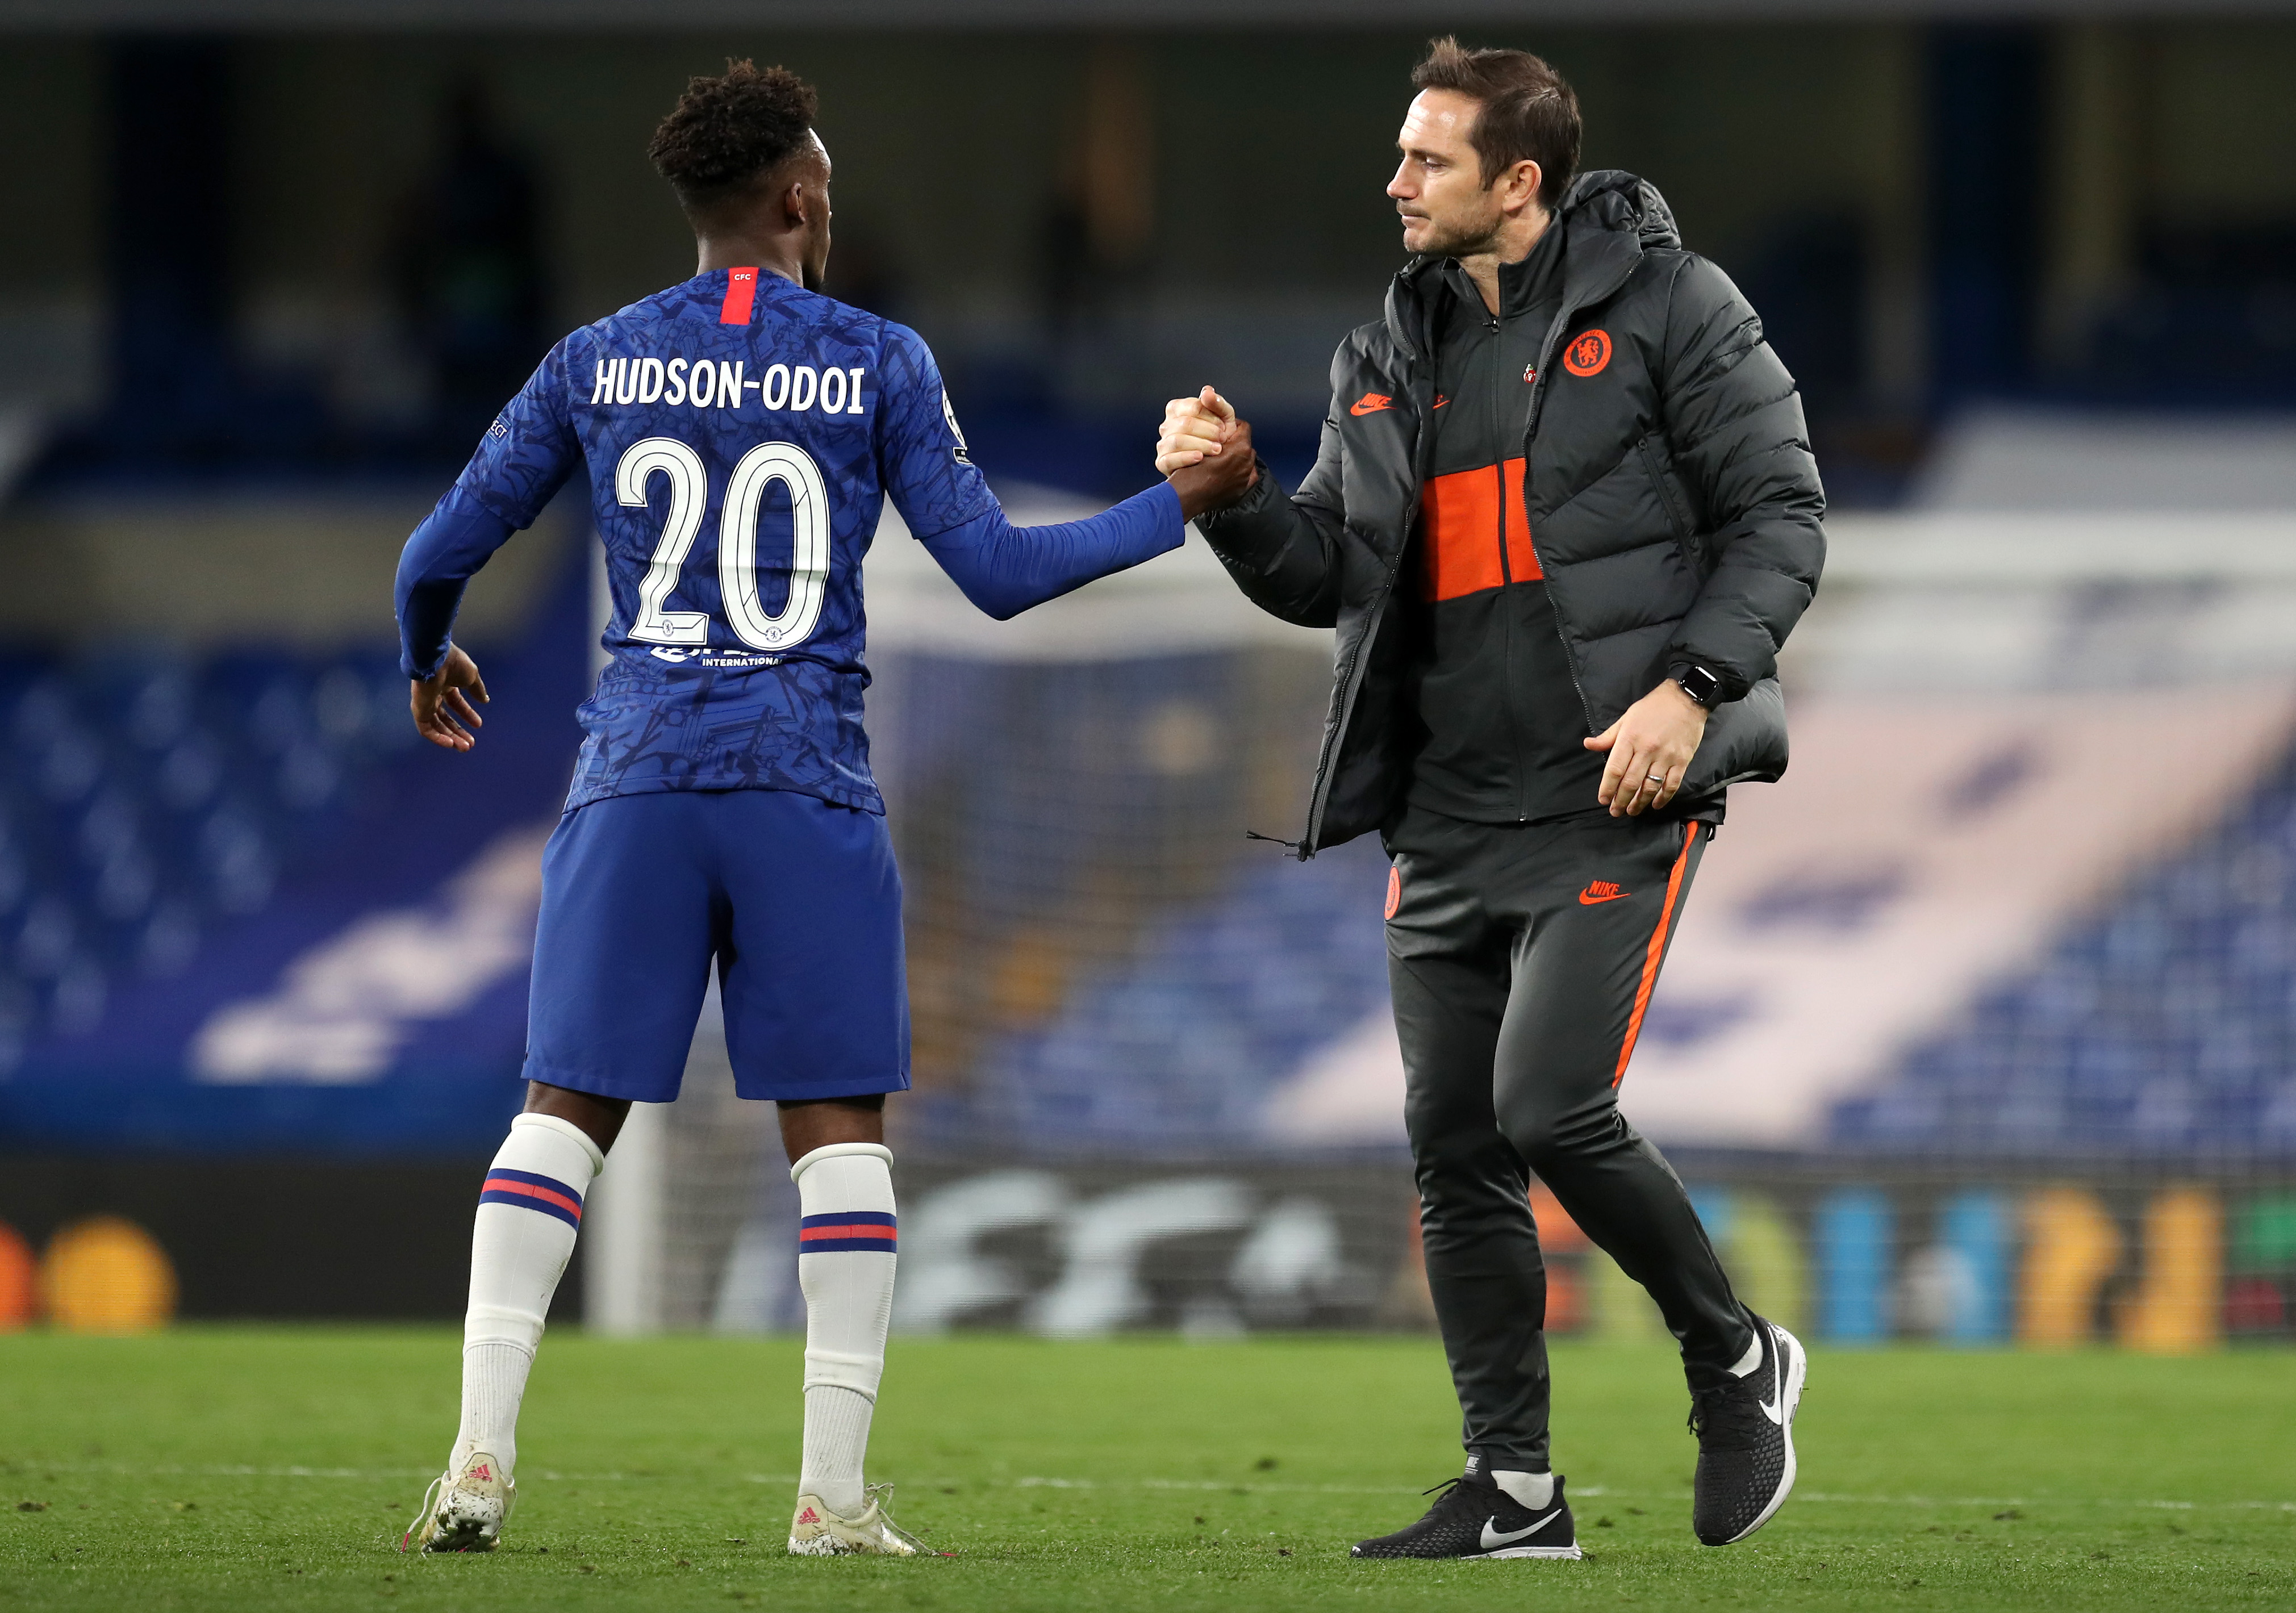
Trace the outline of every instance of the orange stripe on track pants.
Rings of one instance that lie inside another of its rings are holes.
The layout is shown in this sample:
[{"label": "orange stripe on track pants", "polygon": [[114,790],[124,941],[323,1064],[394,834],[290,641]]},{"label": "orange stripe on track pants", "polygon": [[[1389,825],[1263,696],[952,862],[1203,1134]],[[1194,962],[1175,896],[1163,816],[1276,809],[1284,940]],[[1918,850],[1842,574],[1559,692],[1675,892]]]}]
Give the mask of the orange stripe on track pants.
[{"label": "orange stripe on track pants", "polygon": [[1661,911],[1647,947],[1644,965],[1611,1085],[1615,1089],[1622,1081],[1633,1052],[1666,950],[1669,932],[1691,855],[1704,825],[1693,821],[1685,823],[1683,845],[1671,866]]}]

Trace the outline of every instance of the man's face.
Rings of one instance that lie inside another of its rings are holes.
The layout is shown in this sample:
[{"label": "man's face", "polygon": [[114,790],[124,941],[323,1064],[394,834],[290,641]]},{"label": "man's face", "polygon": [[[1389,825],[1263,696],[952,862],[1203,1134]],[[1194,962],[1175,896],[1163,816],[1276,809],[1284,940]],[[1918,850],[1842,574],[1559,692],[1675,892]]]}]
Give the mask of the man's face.
[{"label": "man's face", "polygon": [[1496,187],[1483,184],[1479,158],[1469,141],[1480,102],[1456,91],[1431,89],[1419,94],[1410,105],[1398,141],[1402,160],[1387,190],[1403,220],[1403,244],[1411,253],[1457,257],[1489,248],[1504,219]]},{"label": "man's face", "polygon": [[808,290],[819,291],[825,283],[826,265],[831,247],[830,158],[817,134],[810,135],[818,165],[803,182],[808,202],[808,238],[802,252],[803,285]]}]

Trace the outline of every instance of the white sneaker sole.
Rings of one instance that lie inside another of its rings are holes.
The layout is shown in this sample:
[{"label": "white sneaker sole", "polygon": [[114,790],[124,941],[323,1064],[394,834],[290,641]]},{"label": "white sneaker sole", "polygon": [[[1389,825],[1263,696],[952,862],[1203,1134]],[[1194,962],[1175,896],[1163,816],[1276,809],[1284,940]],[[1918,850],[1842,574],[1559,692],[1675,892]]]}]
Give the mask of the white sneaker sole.
[{"label": "white sneaker sole", "polygon": [[1576,1543],[1567,1547],[1516,1547],[1474,1554],[1466,1560],[1579,1560],[1583,1558],[1582,1549]]},{"label": "white sneaker sole", "polygon": [[803,1542],[792,1535],[788,1542],[788,1551],[791,1555],[821,1557],[845,1555],[868,1555],[900,1558],[931,1553],[893,1551],[852,1543],[824,1534]]},{"label": "white sneaker sole", "polygon": [[1807,1379],[1807,1354],[1798,1339],[1784,1328],[1769,1322],[1775,1347],[1778,1350],[1785,1380],[1781,1427],[1784,1444],[1784,1467],[1779,1486],[1765,1508],[1750,1525],[1721,1544],[1735,1544],[1756,1532],[1775,1516],[1791,1494],[1797,1477],[1797,1460],[1792,1439],[1792,1426]]}]

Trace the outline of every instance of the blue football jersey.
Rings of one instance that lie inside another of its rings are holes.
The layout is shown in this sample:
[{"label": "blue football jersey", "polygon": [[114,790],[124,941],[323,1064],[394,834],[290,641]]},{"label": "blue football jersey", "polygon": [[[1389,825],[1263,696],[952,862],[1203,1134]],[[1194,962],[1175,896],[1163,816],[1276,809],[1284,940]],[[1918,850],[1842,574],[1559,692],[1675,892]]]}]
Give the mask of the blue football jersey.
[{"label": "blue football jersey", "polygon": [[782,788],[881,813],[862,722],[866,672],[861,568],[888,494],[915,536],[929,538],[982,516],[995,500],[967,452],[930,349],[914,332],[755,269],[711,270],[568,335],[492,426],[457,486],[513,527],[527,527],[579,464],[586,464],[614,609],[603,642],[611,660],[579,715],[586,734],[567,809],[608,796],[681,789]]}]

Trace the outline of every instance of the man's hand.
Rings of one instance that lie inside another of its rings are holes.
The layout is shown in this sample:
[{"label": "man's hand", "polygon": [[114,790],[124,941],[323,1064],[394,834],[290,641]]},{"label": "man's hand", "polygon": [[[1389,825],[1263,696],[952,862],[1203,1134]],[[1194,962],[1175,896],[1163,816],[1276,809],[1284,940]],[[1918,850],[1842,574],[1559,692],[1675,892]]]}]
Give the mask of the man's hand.
[{"label": "man's hand", "polygon": [[484,725],[472,702],[488,703],[489,700],[476,665],[459,646],[450,645],[446,659],[432,677],[412,682],[410,705],[416,730],[434,745],[457,751],[468,751],[476,741],[472,731]]},{"label": "man's hand", "polygon": [[1156,468],[1168,478],[1181,499],[1184,518],[1189,520],[1236,502],[1256,484],[1257,470],[1249,426],[1212,387],[1207,385],[1197,397],[1170,401],[1157,445]]},{"label": "man's hand", "polygon": [[1700,742],[1709,713],[1670,678],[1635,704],[1603,733],[1582,741],[1587,749],[1609,752],[1597,798],[1613,816],[1632,815],[1669,804],[1678,790]]}]

